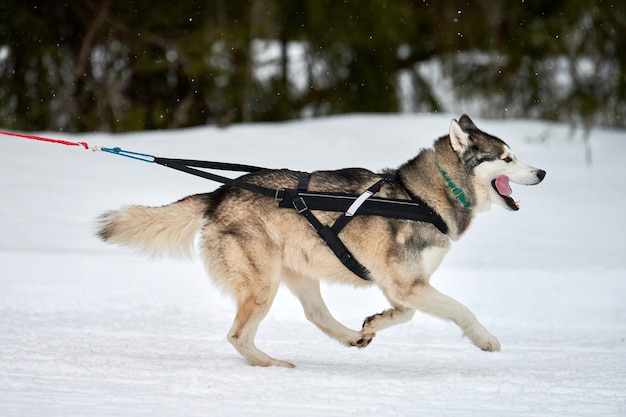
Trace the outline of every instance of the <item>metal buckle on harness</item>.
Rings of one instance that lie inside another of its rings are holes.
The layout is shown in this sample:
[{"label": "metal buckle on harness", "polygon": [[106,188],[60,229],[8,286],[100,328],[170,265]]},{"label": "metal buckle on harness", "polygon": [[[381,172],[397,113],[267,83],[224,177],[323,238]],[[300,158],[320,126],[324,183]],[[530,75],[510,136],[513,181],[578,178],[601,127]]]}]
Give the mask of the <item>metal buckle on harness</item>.
[{"label": "metal buckle on harness", "polygon": [[281,202],[284,200],[284,196],[286,191],[285,188],[280,188],[275,190],[275,200],[279,202]]},{"label": "metal buckle on harness", "polygon": [[309,209],[304,199],[300,196],[297,197],[299,198],[294,198],[292,202],[298,214],[301,214]]}]

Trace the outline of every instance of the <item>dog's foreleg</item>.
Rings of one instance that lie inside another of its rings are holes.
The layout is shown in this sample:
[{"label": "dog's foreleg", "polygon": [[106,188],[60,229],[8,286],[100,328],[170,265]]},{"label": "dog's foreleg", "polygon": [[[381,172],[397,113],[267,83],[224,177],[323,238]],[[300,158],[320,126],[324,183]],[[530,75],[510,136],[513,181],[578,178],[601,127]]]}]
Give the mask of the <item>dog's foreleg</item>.
[{"label": "dog's foreleg", "polygon": [[500,351],[500,344],[497,338],[492,335],[485,327],[481,325],[473,313],[466,307],[452,298],[438,291],[427,283],[421,283],[413,285],[409,294],[389,294],[391,299],[437,317],[453,321],[462,329],[464,333],[476,346],[485,351]]},{"label": "dog's foreleg", "polygon": [[287,286],[296,296],[302,304],[306,318],[327,335],[332,338],[347,346],[354,346],[359,348],[363,348],[369,345],[375,335],[373,332],[359,332],[349,329],[334,318],[328,309],[321,295],[319,281],[307,278],[299,275],[292,271],[285,271],[283,274],[284,281]]}]

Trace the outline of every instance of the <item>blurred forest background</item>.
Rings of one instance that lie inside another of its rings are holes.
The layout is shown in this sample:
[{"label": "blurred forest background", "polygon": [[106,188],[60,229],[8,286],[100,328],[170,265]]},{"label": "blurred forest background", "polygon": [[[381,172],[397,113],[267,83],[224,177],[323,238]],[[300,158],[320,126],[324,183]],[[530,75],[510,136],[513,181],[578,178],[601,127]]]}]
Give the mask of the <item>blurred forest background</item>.
[{"label": "blurred forest background", "polygon": [[177,0],[173,3],[142,0],[2,1],[0,5],[0,113],[1,127],[20,130],[115,131],[174,128],[210,124],[225,126],[235,122],[274,121],[352,112],[426,112],[471,110],[476,117],[527,117],[566,121],[587,130],[596,125],[626,127],[626,0],[481,0],[455,1],[417,0]]}]

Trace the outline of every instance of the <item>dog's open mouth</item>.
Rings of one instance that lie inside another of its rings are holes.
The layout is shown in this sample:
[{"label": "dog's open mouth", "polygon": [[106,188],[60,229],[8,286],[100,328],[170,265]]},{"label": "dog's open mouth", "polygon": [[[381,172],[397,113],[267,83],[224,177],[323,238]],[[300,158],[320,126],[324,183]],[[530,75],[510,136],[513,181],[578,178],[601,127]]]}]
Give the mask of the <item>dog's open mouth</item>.
[{"label": "dog's open mouth", "polygon": [[519,201],[515,201],[511,196],[512,192],[509,181],[509,177],[505,175],[500,175],[491,182],[492,186],[496,191],[500,197],[504,200],[507,206],[512,210],[519,210]]}]

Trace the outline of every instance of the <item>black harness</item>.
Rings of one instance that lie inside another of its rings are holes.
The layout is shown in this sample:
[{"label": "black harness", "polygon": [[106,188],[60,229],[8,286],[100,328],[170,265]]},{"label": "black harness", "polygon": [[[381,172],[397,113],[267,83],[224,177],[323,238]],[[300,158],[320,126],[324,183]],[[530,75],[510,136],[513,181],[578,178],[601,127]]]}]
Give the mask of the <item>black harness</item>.
[{"label": "black harness", "polygon": [[[252,173],[266,169],[264,168],[246,165],[217,162],[154,157],[154,163],[224,184],[233,187],[274,198],[280,207],[294,209],[309,222],[341,262],[354,274],[365,280],[371,280],[369,272],[361,263],[357,261],[338,236],[347,224],[357,215],[369,215],[431,223],[445,235],[449,229],[440,216],[422,200],[407,190],[397,175],[384,173],[376,174],[380,179],[359,195],[349,194],[307,191],[310,173],[298,172],[298,184],[296,189],[274,189],[204,171],[199,168]],[[395,183],[401,186],[409,196],[410,200],[374,197],[385,183]],[[313,214],[314,210],[344,213],[330,226],[322,224]]]}]

